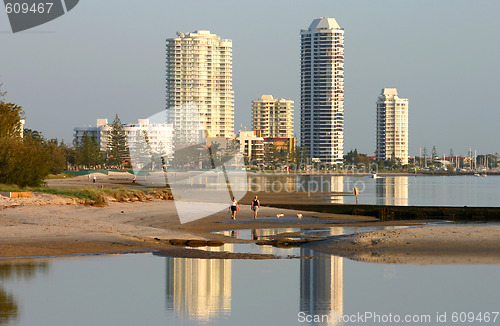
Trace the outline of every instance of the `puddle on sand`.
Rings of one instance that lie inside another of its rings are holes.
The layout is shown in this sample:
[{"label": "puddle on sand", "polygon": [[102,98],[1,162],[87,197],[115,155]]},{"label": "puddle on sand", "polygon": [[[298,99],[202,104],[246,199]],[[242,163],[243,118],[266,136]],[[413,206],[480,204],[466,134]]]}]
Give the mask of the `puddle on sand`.
[{"label": "puddle on sand", "polygon": [[[226,243],[221,246],[197,246],[195,247],[185,246],[190,249],[217,252],[225,252],[241,254],[265,254],[274,255],[283,258],[310,257],[310,255],[304,256],[301,246],[307,242],[326,239],[330,237],[383,230],[389,230],[404,229],[414,227],[420,227],[424,225],[445,225],[450,221],[438,221],[427,223],[417,223],[409,225],[399,226],[378,226],[358,227],[346,226],[301,228],[270,228],[248,229],[240,229],[221,231],[216,231],[211,233],[235,239],[242,240],[255,241],[250,243]],[[312,256],[317,257],[313,252]]]},{"label": "puddle on sand", "polygon": [[387,226],[383,227],[340,227],[297,228],[243,229],[213,232],[215,234],[221,235],[241,240],[270,241],[269,245],[265,245],[254,243],[227,243],[222,246],[214,247],[207,246],[188,248],[196,250],[200,250],[214,252],[226,252],[244,254],[267,254],[277,256],[281,258],[312,257],[317,257],[315,253],[309,250],[310,254],[305,255],[299,244],[286,245],[281,245],[275,242],[273,243],[269,240],[281,240],[285,242],[288,240],[297,241],[311,239],[324,239],[328,237],[350,234],[357,232],[365,232],[379,230],[386,230],[400,228],[406,228],[409,226]]},{"label": "puddle on sand", "polygon": [[254,243],[230,243],[232,244],[227,243],[222,246],[216,247],[185,247],[192,250],[198,250],[214,252],[225,252],[241,254],[261,254],[274,255],[280,258],[286,258],[299,257],[301,254],[300,247],[292,247],[280,248],[269,245],[265,245],[261,246]]}]

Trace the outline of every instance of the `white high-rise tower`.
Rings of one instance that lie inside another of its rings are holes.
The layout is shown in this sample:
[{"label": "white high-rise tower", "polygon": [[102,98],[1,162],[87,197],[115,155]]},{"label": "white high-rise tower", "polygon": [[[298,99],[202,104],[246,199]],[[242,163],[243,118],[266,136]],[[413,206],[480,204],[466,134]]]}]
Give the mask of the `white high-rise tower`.
[{"label": "white high-rise tower", "polygon": [[334,18],[316,18],[307,30],[301,30],[301,145],[309,151],[310,157],[331,164],[343,164],[344,124],[344,31],[338,24]]},{"label": "white high-rise tower", "polygon": [[207,31],[201,30],[192,33],[177,33],[178,37],[166,39],[166,109],[195,104],[198,111],[200,121],[204,129],[208,131],[208,136],[215,137],[232,137],[234,126],[234,96],[232,88],[232,41],[228,39],[222,39],[218,36]]},{"label": "white high-rise tower", "polygon": [[408,164],[408,99],[398,98],[397,88],[384,88],[377,100],[377,121],[376,156],[377,160],[387,160],[392,158],[399,159],[401,164]]}]

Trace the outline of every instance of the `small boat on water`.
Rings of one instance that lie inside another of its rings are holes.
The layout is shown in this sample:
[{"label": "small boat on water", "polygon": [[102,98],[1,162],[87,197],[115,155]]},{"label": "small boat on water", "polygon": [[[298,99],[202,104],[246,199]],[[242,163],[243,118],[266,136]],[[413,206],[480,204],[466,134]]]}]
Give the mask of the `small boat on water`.
[{"label": "small boat on water", "polygon": [[475,172],[474,177],[480,177],[482,176],[478,173],[476,173]]},{"label": "small boat on water", "polygon": [[372,173],[371,178],[375,178],[373,179],[378,178],[378,175],[376,173]]}]

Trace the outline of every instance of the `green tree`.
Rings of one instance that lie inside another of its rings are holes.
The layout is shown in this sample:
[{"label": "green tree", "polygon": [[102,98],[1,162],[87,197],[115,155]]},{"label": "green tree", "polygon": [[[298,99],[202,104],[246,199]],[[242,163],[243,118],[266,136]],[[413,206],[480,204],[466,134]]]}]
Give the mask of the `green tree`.
[{"label": "green tree", "polygon": [[64,142],[58,143],[58,139],[51,139],[44,144],[47,149],[50,157],[51,162],[50,171],[51,174],[58,174],[62,172],[66,167],[66,153],[65,146]]},{"label": "green tree", "polygon": [[344,157],[345,164],[355,164],[357,159],[358,155],[357,149],[355,147],[354,151],[352,150],[347,153]]},{"label": "green tree", "polygon": [[79,165],[84,166],[88,168],[92,168],[103,163],[103,159],[101,151],[99,146],[95,137],[91,137],[85,132],[80,142],[76,139],[74,140],[75,154],[75,165]]},{"label": "green tree", "polygon": [[131,158],[134,169],[147,170],[145,169],[153,170],[153,161],[152,163],[153,156],[153,152],[150,144],[149,137],[146,130],[139,130],[134,137],[135,146],[130,150],[131,154]]},{"label": "green tree", "polygon": [[44,178],[48,175],[50,168],[52,162],[47,148],[42,142],[36,141],[30,136],[21,139],[20,133],[21,119],[24,114],[21,107],[15,104],[3,102],[6,92],[0,91],[0,183],[11,184],[15,184],[22,187],[27,186],[37,186],[41,184]]},{"label": "green tree", "polygon": [[265,148],[264,157],[265,163],[268,164],[272,165],[272,168],[274,168],[274,164],[278,158],[279,156],[278,150],[278,146],[276,145],[272,142],[266,144]]},{"label": "green tree", "polygon": [[438,156],[437,151],[435,146],[433,146],[431,154],[432,155],[431,159],[433,160]]},{"label": "green tree", "polygon": [[72,147],[69,146],[65,144],[61,147],[65,150],[64,151],[66,159],[67,165],[72,166],[76,166],[76,150],[74,146]]},{"label": "green tree", "polygon": [[15,184],[22,187],[29,186],[39,186],[49,173],[51,168],[52,162],[48,148],[44,145],[34,140],[28,136],[23,139],[19,138],[0,138],[0,183],[11,184]]},{"label": "green tree", "polygon": [[41,143],[45,141],[45,139],[42,133],[38,131],[26,128],[24,130],[24,136],[26,137],[30,136],[33,140]]},{"label": "green tree", "polygon": [[21,120],[24,116],[24,112],[22,109],[22,107],[12,103],[7,103],[3,101],[7,92],[2,92],[1,89],[2,84],[0,84],[0,138],[9,137],[20,137]]},{"label": "green tree", "polygon": [[108,145],[107,154],[108,164],[121,167],[125,157],[128,155],[129,151],[128,152],[127,138],[124,127],[119,118],[117,114],[111,126],[110,135]]}]

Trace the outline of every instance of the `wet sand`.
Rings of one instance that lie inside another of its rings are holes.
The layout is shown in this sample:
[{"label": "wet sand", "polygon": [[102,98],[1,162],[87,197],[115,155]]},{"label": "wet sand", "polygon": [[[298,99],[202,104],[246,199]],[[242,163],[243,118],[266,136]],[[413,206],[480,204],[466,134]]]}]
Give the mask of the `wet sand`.
[{"label": "wet sand", "polygon": [[359,261],[379,263],[430,264],[500,264],[500,226],[489,226],[485,224],[480,226],[455,225],[429,226],[392,230],[377,231],[337,237],[316,243],[305,245],[309,248],[328,254],[337,255]]}]

